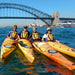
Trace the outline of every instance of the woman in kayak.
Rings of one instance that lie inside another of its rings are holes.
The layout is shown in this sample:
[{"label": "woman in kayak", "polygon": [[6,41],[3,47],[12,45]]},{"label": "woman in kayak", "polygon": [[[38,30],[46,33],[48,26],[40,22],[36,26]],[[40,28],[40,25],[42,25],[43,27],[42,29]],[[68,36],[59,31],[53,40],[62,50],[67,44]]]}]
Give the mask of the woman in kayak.
[{"label": "woman in kayak", "polygon": [[25,26],[24,25],[24,30],[21,31],[19,35],[19,39],[28,39],[28,38],[30,34],[28,30],[26,29],[29,27]]},{"label": "woman in kayak", "polygon": [[19,33],[17,31],[17,25],[14,25],[13,27],[13,31],[10,31],[8,35],[7,34],[7,38],[10,38],[16,40],[19,35]]},{"label": "woman in kayak", "polygon": [[51,34],[52,30],[53,29],[47,28],[46,32],[47,33],[43,35],[42,40],[43,41],[58,41],[56,40],[55,39],[52,33]]},{"label": "woman in kayak", "polygon": [[40,41],[40,36],[38,32],[37,33],[37,28],[35,27],[34,26],[33,31],[30,35],[30,37],[29,35],[30,40],[35,41]]}]

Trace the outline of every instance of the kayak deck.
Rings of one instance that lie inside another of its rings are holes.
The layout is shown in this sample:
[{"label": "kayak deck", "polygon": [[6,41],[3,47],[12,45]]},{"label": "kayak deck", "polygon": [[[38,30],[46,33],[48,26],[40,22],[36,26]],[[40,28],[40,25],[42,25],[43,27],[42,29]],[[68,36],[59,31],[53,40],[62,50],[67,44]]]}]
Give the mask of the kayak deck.
[{"label": "kayak deck", "polygon": [[6,38],[3,43],[1,47],[1,61],[4,61],[7,57],[9,55],[14,51],[17,45],[17,42],[15,40],[8,38]]},{"label": "kayak deck", "polygon": [[[46,56],[50,58],[56,62],[66,67],[71,70],[75,69],[75,63],[74,63],[70,61],[61,54],[59,52],[55,51],[55,49],[50,46],[47,42],[34,42],[33,45],[35,49]],[[52,52],[52,50],[53,50],[53,51]]]},{"label": "kayak deck", "polygon": [[21,50],[26,57],[29,61],[30,62],[32,63],[34,61],[35,57],[34,58],[33,48],[31,44],[28,40],[24,39],[20,39],[18,45]]},{"label": "kayak deck", "polygon": [[59,42],[48,42],[49,45],[58,51],[62,53],[66,54],[70,56],[75,57],[75,49],[69,47]]}]

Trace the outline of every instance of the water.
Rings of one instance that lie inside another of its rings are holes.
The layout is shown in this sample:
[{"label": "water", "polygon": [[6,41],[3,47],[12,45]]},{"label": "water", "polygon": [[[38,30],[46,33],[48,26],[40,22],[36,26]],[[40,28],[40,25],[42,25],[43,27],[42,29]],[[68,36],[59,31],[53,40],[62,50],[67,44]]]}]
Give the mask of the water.
[{"label": "water", "polygon": [[[45,56],[41,54],[36,52],[37,51],[34,51],[36,59],[35,60],[32,64],[25,58],[21,51],[17,48],[15,52],[14,52],[9,56],[8,60],[5,61],[4,64],[0,64],[0,75],[74,75],[75,73],[71,71],[59,64],[53,61]],[[68,46],[73,47],[71,48],[75,48],[75,28],[52,28],[53,30],[52,34],[53,33],[55,37],[55,39],[56,39]],[[0,28],[0,48],[3,41],[6,37],[8,33],[8,32],[12,30],[12,28]],[[45,32],[46,28],[38,28],[37,31],[40,32],[41,37]],[[24,28],[18,28],[18,32],[19,32]],[[32,29],[31,28],[27,29],[31,32],[32,32]]]}]

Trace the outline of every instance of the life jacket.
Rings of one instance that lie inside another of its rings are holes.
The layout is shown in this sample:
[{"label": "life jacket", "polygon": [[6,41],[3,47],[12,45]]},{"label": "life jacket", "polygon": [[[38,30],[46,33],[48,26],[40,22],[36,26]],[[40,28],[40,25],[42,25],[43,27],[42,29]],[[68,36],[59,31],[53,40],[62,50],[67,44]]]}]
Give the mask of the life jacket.
[{"label": "life jacket", "polygon": [[48,41],[53,41],[54,39],[54,37],[52,33],[51,34],[47,34],[47,37]]},{"label": "life jacket", "polygon": [[40,36],[38,32],[33,32],[32,35],[33,40],[41,39],[40,38]]},{"label": "life jacket", "polygon": [[12,31],[11,30],[10,38],[15,38],[16,40],[17,37],[17,33],[19,32],[15,31],[16,32]]},{"label": "life jacket", "polygon": [[25,32],[24,29],[21,33],[21,38],[26,39],[28,38],[28,31]]}]

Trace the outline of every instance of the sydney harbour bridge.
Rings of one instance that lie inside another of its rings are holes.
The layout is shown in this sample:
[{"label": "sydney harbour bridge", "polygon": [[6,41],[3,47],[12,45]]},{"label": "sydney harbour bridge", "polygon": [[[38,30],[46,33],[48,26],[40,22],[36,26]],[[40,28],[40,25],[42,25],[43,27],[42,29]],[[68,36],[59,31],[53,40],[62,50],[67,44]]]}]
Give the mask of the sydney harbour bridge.
[{"label": "sydney harbour bridge", "polygon": [[19,4],[9,3],[0,3],[0,19],[39,19],[45,23],[46,25],[50,26],[54,24],[59,23],[60,20],[75,20],[75,18],[61,18],[59,17],[59,13],[58,12],[54,13],[52,14],[54,15],[50,15],[41,11],[31,7]]}]

